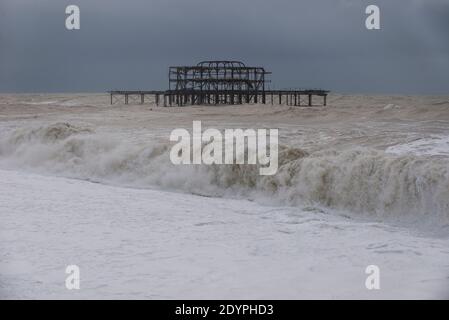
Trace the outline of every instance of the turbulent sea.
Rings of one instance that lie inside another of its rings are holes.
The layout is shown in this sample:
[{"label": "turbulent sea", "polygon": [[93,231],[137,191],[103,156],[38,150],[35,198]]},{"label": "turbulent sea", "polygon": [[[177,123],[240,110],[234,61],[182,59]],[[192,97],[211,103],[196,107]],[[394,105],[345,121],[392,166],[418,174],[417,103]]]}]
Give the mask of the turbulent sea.
[{"label": "turbulent sea", "polygon": [[[251,106],[162,108],[151,105],[108,105],[105,95],[4,95],[0,97],[0,284],[1,298],[392,298],[448,298],[449,288],[449,97],[330,96],[328,107]],[[259,167],[251,165],[172,165],[169,159],[171,144],[168,138],[172,129],[180,128],[191,129],[193,120],[201,120],[205,128],[277,128],[280,136],[278,173],[272,176],[259,176]],[[74,292],[64,288],[65,266],[77,264],[81,270],[81,289]],[[381,276],[381,290],[368,290],[365,285],[368,265],[378,265]]]}]

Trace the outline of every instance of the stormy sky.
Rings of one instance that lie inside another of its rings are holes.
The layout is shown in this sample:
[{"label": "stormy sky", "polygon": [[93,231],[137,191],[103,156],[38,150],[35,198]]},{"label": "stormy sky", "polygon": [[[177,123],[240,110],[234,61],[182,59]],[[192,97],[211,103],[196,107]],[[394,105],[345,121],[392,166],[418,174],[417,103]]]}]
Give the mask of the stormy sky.
[{"label": "stormy sky", "polygon": [[[167,74],[169,65],[193,65],[202,60],[243,60],[247,65],[262,66],[273,72],[271,88],[322,88],[349,93],[430,94],[449,94],[449,0],[177,0],[0,0],[0,92],[101,92],[112,89],[167,89]],[[365,7],[370,4],[379,5],[381,12],[381,30],[370,31],[365,28]],[[72,4],[79,5],[81,13],[81,30],[69,31],[65,28],[65,7]]]}]

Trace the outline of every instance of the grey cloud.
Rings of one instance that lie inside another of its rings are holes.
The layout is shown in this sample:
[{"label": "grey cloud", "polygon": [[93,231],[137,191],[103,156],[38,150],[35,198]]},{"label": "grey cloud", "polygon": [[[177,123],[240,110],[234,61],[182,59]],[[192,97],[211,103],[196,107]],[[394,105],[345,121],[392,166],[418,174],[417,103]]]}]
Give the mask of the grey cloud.
[{"label": "grey cloud", "polygon": [[[76,0],[67,1],[49,0],[3,0],[0,4],[0,91],[6,92],[103,91],[116,88],[143,89],[164,89],[167,85],[167,69],[169,65],[192,64],[205,59],[237,59],[253,65],[262,65],[272,71],[273,87],[321,87],[343,92],[408,93],[449,93],[449,2],[440,0],[414,1],[409,2],[386,0],[367,1],[333,0],[300,1],[296,0],[151,0],[108,1]],[[364,28],[365,7],[375,2],[381,9],[382,31],[369,31]],[[65,7],[70,4],[78,4],[81,10],[81,31],[67,31],[64,26]]]}]

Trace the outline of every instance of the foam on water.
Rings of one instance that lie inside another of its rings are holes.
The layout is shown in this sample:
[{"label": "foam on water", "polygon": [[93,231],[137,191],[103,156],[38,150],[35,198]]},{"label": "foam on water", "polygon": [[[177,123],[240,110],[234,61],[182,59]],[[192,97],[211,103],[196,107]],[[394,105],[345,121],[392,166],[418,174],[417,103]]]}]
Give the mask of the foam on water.
[{"label": "foam on water", "polygon": [[443,136],[433,135],[432,137],[419,139],[408,143],[395,145],[388,148],[386,150],[387,153],[398,154],[406,154],[425,155],[434,156],[436,155],[449,156],[449,136]]},{"label": "foam on water", "polygon": [[396,155],[368,148],[355,148],[343,151],[323,150],[312,153],[296,148],[280,146],[278,174],[271,176],[260,176],[258,166],[242,165],[172,165],[169,159],[170,145],[156,142],[151,143],[131,144],[112,139],[108,136],[96,133],[88,128],[77,127],[67,123],[59,123],[38,128],[24,128],[5,135],[0,139],[0,165],[5,168],[17,168],[81,179],[128,186],[161,188],[211,196],[226,196],[259,200],[296,206],[310,204],[351,211],[355,215],[372,217],[382,221],[406,221],[420,225],[449,227],[449,162],[445,159],[408,154]]}]

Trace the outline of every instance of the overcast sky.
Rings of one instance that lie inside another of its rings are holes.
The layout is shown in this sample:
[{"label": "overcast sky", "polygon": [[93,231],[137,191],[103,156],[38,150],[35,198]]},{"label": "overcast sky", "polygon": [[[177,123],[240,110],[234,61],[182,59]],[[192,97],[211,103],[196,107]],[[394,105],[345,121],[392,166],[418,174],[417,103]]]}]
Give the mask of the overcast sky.
[{"label": "overcast sky", "polygon": [[[193,65],[202,60],[243,60],[247,65],[262,66],[273,72],[271,88],[310,88],[317,87],[348,93],[449,94],[449,0],[193,0],[0,0],[0,92],[101,92],[112,89],[167,89],[167,74],[169,65]],[[365,28],[365,7],[370,4],[377,4],[381,10],[381,30],[370,31]],[[81,30],[69,31],[65,28],[65,7],[71,4],[79,5],[81,12]]]}]

